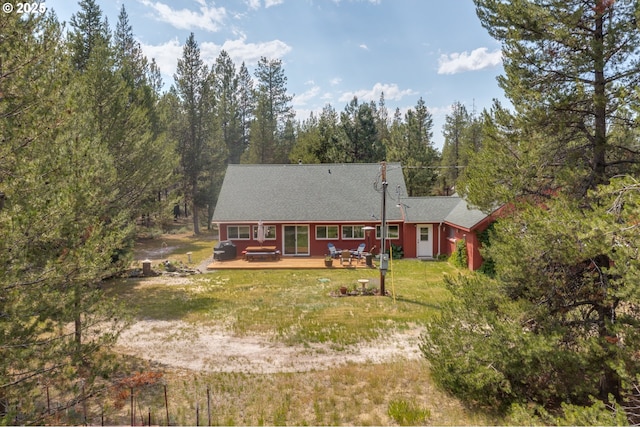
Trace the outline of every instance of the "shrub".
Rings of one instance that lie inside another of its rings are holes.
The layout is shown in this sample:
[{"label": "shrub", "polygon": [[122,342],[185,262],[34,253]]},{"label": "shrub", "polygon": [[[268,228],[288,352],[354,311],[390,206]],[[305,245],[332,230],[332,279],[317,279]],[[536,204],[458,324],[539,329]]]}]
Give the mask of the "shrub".
[{"label": "shrub", "polygon": [[454,266],[461,268],[468,268],[468,257],[466,245],[466,239],[461,239],[456,242],[456,246],[449,260]]},{"label": "shrub", "polygon": [[399,259],[403,258],[404,254],[404,252],[402,246],[393,244],[394,243],[390,243],[392,254],[393,259]]}]

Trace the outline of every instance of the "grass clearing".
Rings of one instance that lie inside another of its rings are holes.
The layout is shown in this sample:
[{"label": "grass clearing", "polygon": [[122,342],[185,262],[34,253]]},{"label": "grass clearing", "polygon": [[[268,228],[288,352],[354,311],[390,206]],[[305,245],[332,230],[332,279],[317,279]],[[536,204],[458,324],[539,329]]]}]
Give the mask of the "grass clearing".
[{"label": "grass clearing", "polygon": [[[342,285],[352,289],[359,289],[358,279],[363,278],[363,272],[346,269],[308,270],[266,270],[262,271],[230,270],[196,276],[177,284],[167,285],[163,279],[124,280],[111,284],[111,291],[124,300],[136,317],[159,320],[182,320],[186,322],[223,325],[238,335],[267,334],[290,345],[309,343],[331,343],[337,345],[348,345],[377,338],[381,332],[393,328],[402,328],[409,324],[423,324],[438,312],[441,303],[448,298],[448,293],[441,284],[443,274],[457,274],[457,270],[449,264],[414,260],[399,260],[394,262],[394,280],[387,279],[386,287],[389,292],[395,291],[395,298],[370,296],[348,297],[332,297]],[[364,271],[370,277],[370,287],[378,287],[377,270]]]},{"label": "grass clearing", "polygon": [[[471,410],[433,386],[427,365],[422,361],[409,361],[404,360],[382,364],[348,364],[329,370],[300,373],[259,374],[241,373],[195,373],[187,371],[175,371],[166,374],[163,379],[167,387],[171,425],[196,425],[196,408],[199,408],[199,425],[208,425],[207,394],[208,388],[211,419],[211,425],[444,425],[502,425],[504,420]],[[163,387],[159,386],[147,388],[139,407],[152,410],[152,423],[167,425],[163,400]],[[116,424],[127,424],[127,414],[107,416],[106,422]],[[407,408],[398,409],[398,402],[408,402]]]},{"label": "grass clearing", "polygon": [[[408,330],[438,315],[441,304],[450,297],[442,282],[444,274],[460,274],[459,270],[445,262],[426,262],[415,260],[394,260],[385,288],[396,297],[358,296],[336,297],[339,288],[359,289],[358,279],[370,279],[369,288],[379,288],[379,272],[375,270],[328,269],[324,270],[227,270],[177,279],[157,278],[113,280],[107,287],[107,292],[121,300],[137,319],[185,322],[191,328],[223,328],[238,337],[268,336],[270,340],[287,346],[316,348],[323,344],[333,352],[343,352],[348,346],[375,340],[388,332]],[[302,372],[258,373],[250,372],[208,372],[166,367],[128,355],[124,360],[135,361],[137,371],[163,371],[163,382],[139,394],[139,408],[149,408],[155,423],[166,425],[163,385],[167,386],[171,424],[195,425],[198,407],[200,424],[208,424],[207,388],[210,392],[211,424],[216,425],[386,425],[408,424],[451,425],[504,425],[504,420],[471,410],[433,385],[426,360],[398,358],[384,363],[349,363]],[[215,243],[213,239],[198,240],[190,236],[166,236],[165,245],[172,248],[168,258],[186,261],[186,252],[192,252],[193,264],[208,258]],[[128,423],[128,415],[121,410],[108,414],[107,422]],[[158,242],[146,242],[146,251],[158,250]],[[163,343],[169,349],[171,342]]]},{"label": "grass clearing", "polygon": [[[159,260],[170,259],[174,261],[179,261],[186,265],[195,266],[213,255],[213,248],[217,242],[216,237],[212,232],[204,230],[200,235],[196,236],[192,233],[187,231],[179,234],[163,234],[159,237],[153,238],[142,238],[137,240],[134,249],[136,261],[134,261],[134,266],[140,267],[139,262],[146,258]],[[188,263],[189,257],[187,254],[191,251],[191,263]]]}]

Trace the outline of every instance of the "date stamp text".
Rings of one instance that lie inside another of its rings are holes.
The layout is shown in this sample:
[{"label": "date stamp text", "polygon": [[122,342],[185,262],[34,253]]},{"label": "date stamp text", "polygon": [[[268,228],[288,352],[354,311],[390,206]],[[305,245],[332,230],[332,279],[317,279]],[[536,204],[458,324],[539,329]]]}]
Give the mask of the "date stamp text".
[{"label": "date stamp text", "polygon": [[20,2],[16,3],[6,2],[2,4],[2,12],[7,14],[12,13],[23,14],[44,13],[47,11],[46,2]]}]

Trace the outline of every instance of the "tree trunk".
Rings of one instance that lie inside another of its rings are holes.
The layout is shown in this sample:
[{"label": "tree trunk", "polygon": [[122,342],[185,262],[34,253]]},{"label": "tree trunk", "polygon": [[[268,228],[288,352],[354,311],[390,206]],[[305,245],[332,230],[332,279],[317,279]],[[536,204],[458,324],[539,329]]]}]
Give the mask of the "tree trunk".
[{"label": "tree trunk", "polygon": [[[594,101],[595,125],[593,143],[592,164],[590,188],[594,188],[598,185],[607,183],[606,172],[606,159],[607,131],[606,126],[607,112],[606,110],[607,102],[605,89],[606,83],[604,72],[605,63],[604,52],[603,17],[600,13],[596,20],[594,39],[595,37],[594,50]],[[603,9],[602,0],[597,0],[597,10]]]},{"label": "tree trunk", "polygon": [[193,227],[193,231],[195,235],[200,235],[199,223],[199,219],[197,206],[196,202],[197,186],[197,179],[192,181],[192,209]]}]

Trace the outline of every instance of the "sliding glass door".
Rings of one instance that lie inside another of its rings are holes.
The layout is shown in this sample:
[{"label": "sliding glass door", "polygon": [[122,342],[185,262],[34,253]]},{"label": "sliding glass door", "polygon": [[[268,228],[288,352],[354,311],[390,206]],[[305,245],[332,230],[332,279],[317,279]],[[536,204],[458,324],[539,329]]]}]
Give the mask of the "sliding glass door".
[{"label": "sliding glass door", "polygon": [[309,255],[309,225],[283,225],[284,233],[284,255]]}]

